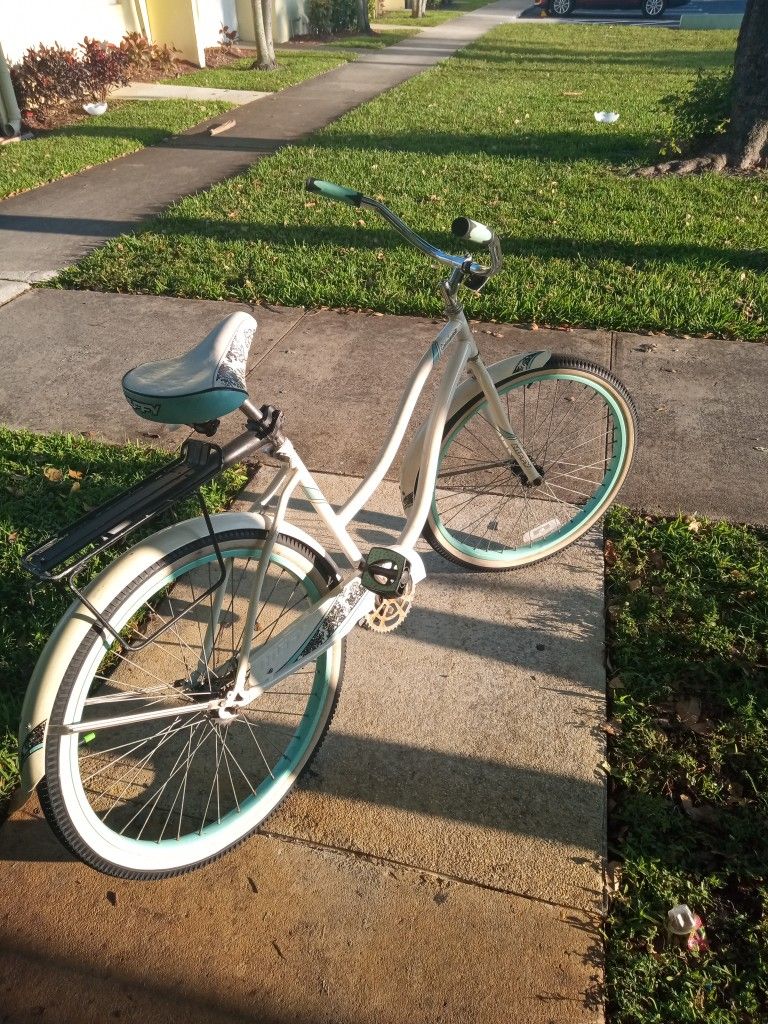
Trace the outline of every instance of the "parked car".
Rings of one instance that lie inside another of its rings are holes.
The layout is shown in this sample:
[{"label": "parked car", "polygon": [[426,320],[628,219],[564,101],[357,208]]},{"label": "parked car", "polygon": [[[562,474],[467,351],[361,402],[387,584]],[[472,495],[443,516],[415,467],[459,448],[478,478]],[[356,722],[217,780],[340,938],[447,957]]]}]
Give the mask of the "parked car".
[{"label": "parked car", "polygon": [[684,6],[690,0],[535,0],[536,4],[545,8],[547,12],[554,17],[566,17],[570,15],[577,9],[602,10],[614,9],[629,10],[640,10],[643,16],[649,18],[660,18],[667,8]]}]

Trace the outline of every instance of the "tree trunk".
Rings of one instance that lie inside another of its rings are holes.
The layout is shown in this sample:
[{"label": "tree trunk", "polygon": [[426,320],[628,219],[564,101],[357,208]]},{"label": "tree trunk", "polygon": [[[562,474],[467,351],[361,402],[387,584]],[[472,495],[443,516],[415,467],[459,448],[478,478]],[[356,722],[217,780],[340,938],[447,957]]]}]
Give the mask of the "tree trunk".
[{"label": "tree trunk", "polygon": [[420,18],[424,17],[426,6],[426,0],[412,0],[412,18]]},{"label": "tree trunk", "polygon": [[276,65],[272,35],[272,28],[270,0],[251,0],[251,8],[254,25],[254,30],[257,53],[257,58],[253,65],[256,70],[274,70]]},{"label": "tree trunk", "polygon": [[768,0],[748,0],[738,39],[734,68],[731,119],[728,136],[728,148],[729,164],[737,169],[747,169],[757,164],[768,141]]},{"label": "tree trunk", "polygon": [[362,34],[372,34],[369,16],[368,4],[368,0],[358,0],[357,31]]}]

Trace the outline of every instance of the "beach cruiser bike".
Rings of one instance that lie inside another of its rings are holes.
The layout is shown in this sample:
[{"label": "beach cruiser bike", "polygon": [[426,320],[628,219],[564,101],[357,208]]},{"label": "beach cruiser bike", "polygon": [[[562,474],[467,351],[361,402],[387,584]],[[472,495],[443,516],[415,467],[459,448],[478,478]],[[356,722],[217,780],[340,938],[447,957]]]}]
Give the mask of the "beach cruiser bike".
[{"label": "beach cruiser bike", "polygon": [[[415,546],[422,535],[438,553],[469,570],[506,570],[531,564],[561,551],[591,528],[616,496],[632,462],[636,431],[632,399],[609,371],[580,359],[531,350],[485,367],[458,298],[461,285],[478,292],[501,268],[500,242],[488,228],[464,217],[453,221],[454,236],[489,248],[489,265],[446,253],[420,237],[382,203],[335,184],[309,179],[308,191],[378,213],[414,247],[449,269],[441,288],[447,321],[419,362],[406,387],[375,465],[341,508],[333,509],[283,431],[283,415],[273,406],[256,407],[246,392],[246,361],[257,323],[242,311],[228,316],[188,355],[136,367],[123,377],[124,394],[138,415],[157,422],[192,425],[200,437],[185,441],[177,460],[84,517],[25,557],[26,568],[40,579],[67,583],[75,597],[39,659],[24,703],[20,738],[24,795],[36,789],[47,820],[68,849],[96,869],[140,880],[173,875],[201,866],[234,847],[260,826],[305,769],[330,725],[343,676],[346,635],[357,625],[388,632],[402,623],[426,570]],[[404,524],[396,543],[361,551],[346,529],[371,498],[393,462],[425,383],[438,362],[444,365],[434,405],[404,454],[401,477]],[[276,470],[251,511],[209,514],[199,488],[227,467],[254,456]],[[179,501],[196,493],[202,513],[137,542],[84,587],[77,582],[89,560]],[[298,489],[335,537],[347,565],[340,568],[317,541],[288,521],[288,502]],[[221,448],[211,441],[221,416],[239,409],[246,417],[244,432]]]}]

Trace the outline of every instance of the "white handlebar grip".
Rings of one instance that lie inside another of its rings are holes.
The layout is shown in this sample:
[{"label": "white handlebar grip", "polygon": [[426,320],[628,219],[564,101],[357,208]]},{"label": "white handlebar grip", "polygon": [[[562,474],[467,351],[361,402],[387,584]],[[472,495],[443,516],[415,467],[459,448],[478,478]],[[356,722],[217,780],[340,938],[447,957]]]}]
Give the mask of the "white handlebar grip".
[{"label": "white handlebar grip", "polygon": [[492,240],[493,233],[490,229],[481,223],[465,217],[459,217],[454,220],[451,229],[453,234],[465,240],[473,242],[477,244],[486,244]]}]

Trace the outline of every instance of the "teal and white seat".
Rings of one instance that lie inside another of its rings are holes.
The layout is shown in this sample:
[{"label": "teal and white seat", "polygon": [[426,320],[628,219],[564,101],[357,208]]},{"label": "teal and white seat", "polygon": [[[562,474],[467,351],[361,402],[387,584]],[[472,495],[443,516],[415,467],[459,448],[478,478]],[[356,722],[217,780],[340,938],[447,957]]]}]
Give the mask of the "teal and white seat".
[{"label": "teal and white seat", "polygon": [[255,319],[247,313],[236,312],[223,320],[190,352],[177,358],[141,364],[125,374],[122,380],[124,394],[132,408],[143,418],[161,423],[188,424],[204,423],[221,417],[237,409],[247,399],[246,372],[248,354],[257,326]]}]

